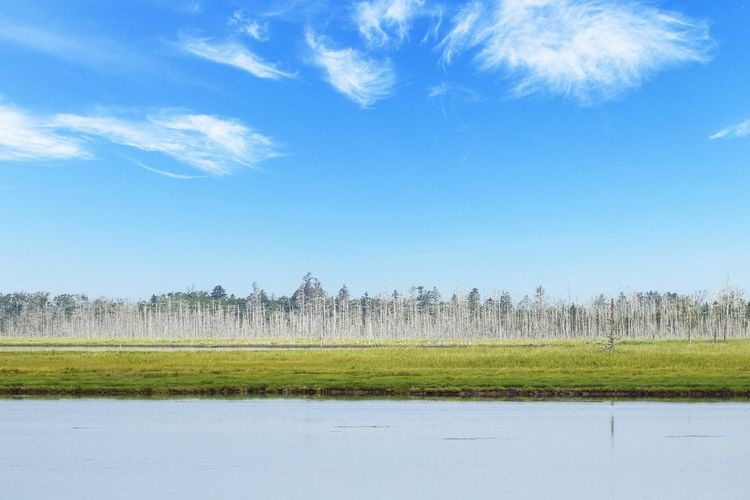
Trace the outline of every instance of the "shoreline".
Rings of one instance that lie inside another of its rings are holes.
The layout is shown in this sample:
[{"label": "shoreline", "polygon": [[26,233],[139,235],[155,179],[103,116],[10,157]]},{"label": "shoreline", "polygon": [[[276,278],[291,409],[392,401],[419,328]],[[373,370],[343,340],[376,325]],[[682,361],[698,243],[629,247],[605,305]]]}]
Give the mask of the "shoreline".
[{"label": "shoreline", "polygon": [[165,391],[146,389],[119,389],[115,390],[74,388],[66,389],[35,389],[10,387],[0,389],[0,399],[25,398],[41,399],[52,398],[102,398],[167,399],[188,397],[211,398],[295,398],[334,399],[389,399],[396,400],[413,399],[417,400],[432,399],[459,400],[536,401],[590,401],[613,400],[642,400],[682,402],[735,401],[750,401],[750,390],[739,391],[722,389],[688,390],[646,390],[556,389],[530,388],[526,389],[515,388],[480,390],[418,390],[306,388],[262,389],[234,387],[209,388],[201,390],[184,390],[172,389]]}]

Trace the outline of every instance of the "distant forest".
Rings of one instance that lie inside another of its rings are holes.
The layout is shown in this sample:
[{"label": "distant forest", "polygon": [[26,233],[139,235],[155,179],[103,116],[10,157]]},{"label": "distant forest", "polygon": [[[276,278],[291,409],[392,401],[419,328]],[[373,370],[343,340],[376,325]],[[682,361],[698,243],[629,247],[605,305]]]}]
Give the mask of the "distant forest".
[{"label": "distant forest", "polygon": [[345,285],[334,295],[327,293],[318,279],[308,273],[302,279],[299,287],[287,296],[271,296],[254,284],[247,296],[230,295],[219,284],[210,291],[193,290],[154,295],[147,300],[136,301],[102,298],[91,299],[78,293],[52,296],[46,292],[0,294],[0,336],[15,337],[114,338],[320,339],[373,341],[395,339],[457,340],[523,338],[707,338],[715,340],[750,337],[750,301],[745,300],[742,290],[728,286],[716,293],[698,292],[687,295],[653,292],[622,294],[612,297],[600,295],[580,303],[550,299],[541,285],[533,293],[515,302],[507,291],[484,296],[476,288],[445,297],[435,288],[413,287],[406,293],[394,292],[352,297]]}]

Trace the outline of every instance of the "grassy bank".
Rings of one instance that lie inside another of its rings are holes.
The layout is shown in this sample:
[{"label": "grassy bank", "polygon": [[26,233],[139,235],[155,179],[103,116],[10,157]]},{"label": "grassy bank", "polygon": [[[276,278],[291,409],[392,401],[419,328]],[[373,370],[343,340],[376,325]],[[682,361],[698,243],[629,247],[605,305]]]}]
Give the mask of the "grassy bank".
[{"label": "grassy bank", "polygon": [[429,349],[408,346],[384,347],[378,349],[142,352],[38,351],[0,352],[0,394],[62,395],[301,394],[489,396],[572,397],[619,396],[626,397],[750,397],[750,340],[716,343],[671,341],[622,343],[614,353],[604,353],[600,345],[580,342],[537,344],[521,347],[517,344]]}]

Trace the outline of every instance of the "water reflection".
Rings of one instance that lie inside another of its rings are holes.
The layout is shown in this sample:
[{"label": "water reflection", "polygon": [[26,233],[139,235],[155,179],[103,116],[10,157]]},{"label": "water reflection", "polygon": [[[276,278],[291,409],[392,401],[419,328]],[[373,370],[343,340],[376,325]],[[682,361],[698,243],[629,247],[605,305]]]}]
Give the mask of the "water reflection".
[{"label": "water reflection", "polygon": [[640,499],[746,498],[750,485],[746,472],[750,467],[750,403],[619,403],[400,401],[263,400],[212,400],[132,401],[96,400],[0,400],[0,498],[16,499],[282,498],[371,499],[377,498]]}]

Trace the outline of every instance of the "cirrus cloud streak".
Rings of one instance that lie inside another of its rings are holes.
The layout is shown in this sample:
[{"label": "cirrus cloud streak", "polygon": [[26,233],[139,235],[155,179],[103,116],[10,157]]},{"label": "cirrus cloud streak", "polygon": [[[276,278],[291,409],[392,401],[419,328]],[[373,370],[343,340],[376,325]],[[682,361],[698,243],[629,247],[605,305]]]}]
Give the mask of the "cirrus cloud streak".
[{"label": "cirrus cloud streak", "polygon": [[60,134],[53,130],[44,118],[37,117],[28,112],[9,105],[0,105],[0,160],[13,161],[66,160],[68,159],[87,157],[88,155],[78,139]]},{"label": "cirrus cloud streak", "polygon": [[750,119],[740,122],[740,123],[728,126],[720,130],[709,136],[709,140],[715,140],[730,137],[742,138],[750,136]]},{"label": "cirrus cloud streak", "polygon": [[370,108],[377,101],[391,96],[396,82],[395,71],[389,59],[380,60],[367,57],[357,50],[352,48],[336,49],[332,48],[312,31],[308,30],[306,40],[312,54],[312,63],[324,70],[328,82],[339,92],[355,102],[362,108]]},{"label": "cirrus cloud streak", "polygon": [[381,46],[392,42],[399,43],[406,39],[411,26],[411,21],[421,13],[426,0],[372,0],[357,2],[354,7],[355,12],[354,19],[358,26],[361,35],[371,46]]},{"label": "cirrus cloud streak", "polygon": [[101,113],[88,115],[74,114],[59,114],[48,116],[37,116],[16,107],[0,104],[0,160],[13,161],[32,161],[89,159],[95,157],[91,150],[95,141],[101,141],[142,151],[165,155],[180,163],[214,176],[226,175],[241,167],[255,167],[261,162],[280,155],[274,141],[237,120],[176,110],[163,109],[146,114],[134,112],[127,119],[112,113]]},{"label": "cirrus cloud streak", "polygon": [[262,161],[278,155],[270,138],[254,131],[238,121],[224,119],[209,115],[162,111],[138,120],[129,120],[113,116],[61,114],[54,116],[51,122],[53,126],[69,130],[93,138],[102,138],[112,143],[152,152],[162,153],[182,163],[187,164],[212,175],[226,175],[238,166],[251,167]]},{"label": "cirrus cloud streak", "polygon": [[645,79],[659,70],[682,63],[708,61],[713,45],[705,22],[693,20],[678,13],[662,10],[637,1],[617,2],[606,0],[502,0],[495,2],[475,0],[465,5],[453,18],[452,27],[438,45],[443,63],[448,64],[464,51],[476,48],[475,60],[481,70],[500,70],[514,78],[513,94],[524,95],[541,92],[569,96],[581,101],[586,101],[612,97],[625,89],[637,86]]},{"label": "cirrus cloud streak", "polygon": [[195,56],[220,64],[231,66],[251,74],[259,78],[270,79],[290,78],[295,77],[294,73],[281,70],[275,65],[264,60],[239,43],[229,41],[225,42],[214,42],[208,39],[200,38],[183,37],[178,44],[180,49]]}]

